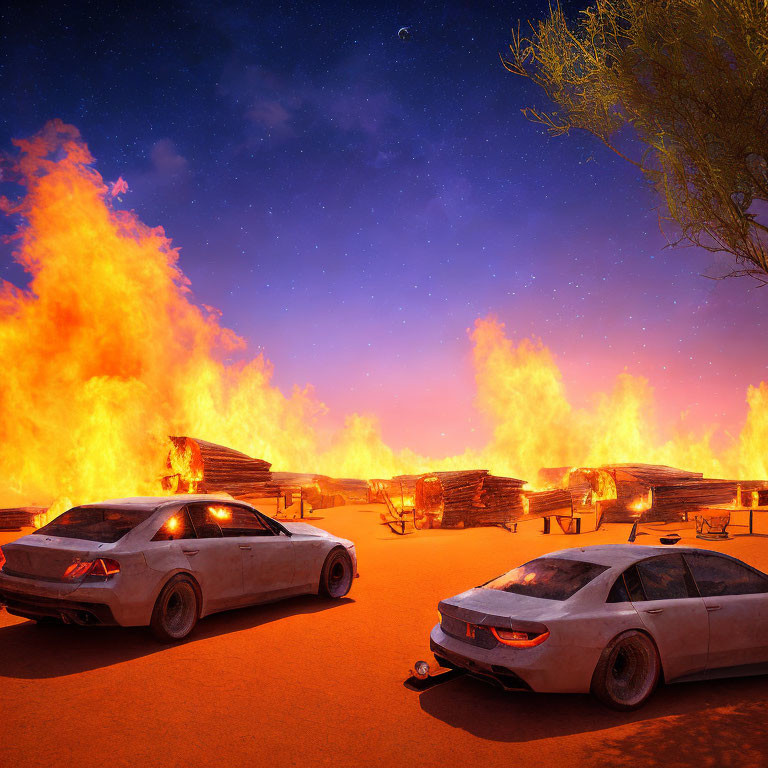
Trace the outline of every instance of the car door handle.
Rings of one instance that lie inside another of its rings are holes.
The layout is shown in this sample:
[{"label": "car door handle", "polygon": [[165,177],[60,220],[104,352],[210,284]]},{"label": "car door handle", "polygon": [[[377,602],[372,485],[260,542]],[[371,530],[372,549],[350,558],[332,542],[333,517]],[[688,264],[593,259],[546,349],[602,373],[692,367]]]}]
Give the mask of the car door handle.
[{"label": "car door handle", "polygon": [[721,609],[721,605],[709,605],[707,606],[706,607],[707,611],[711,612],[716,611]]},{"label": "car door handle", "polygon": [[249,545],[244,545],[242,544],[238,547],[242,550],[250,550],[253,548]]},{"label": "car door handle", "polygon": [[182,550],[185,555],[192,556],[198,554],[199,550]]},{"label": "car door handle", "polygon": [[644,612],[651,614],[659,614],[663,612],[663,608],[655,608],[653,609],[646,609]]}]

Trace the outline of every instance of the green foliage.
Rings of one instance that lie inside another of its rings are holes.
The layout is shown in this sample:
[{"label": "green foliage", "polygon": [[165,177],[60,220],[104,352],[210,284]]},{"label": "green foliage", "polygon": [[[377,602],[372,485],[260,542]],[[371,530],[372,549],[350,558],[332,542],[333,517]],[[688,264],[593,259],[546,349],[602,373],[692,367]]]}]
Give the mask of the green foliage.
[{"label": "green foliage", "polygon": [[[575,128],[588,131],[643,172],[665,200],[659,219],[675,222],[678,233],[676,240],[732,255],[736,263],[728,275],[748,275],[768,284],[768,177],[768,0],[597,0],[570,24],[559,6],[550,7],[548,18],[530,26],[530,35],[514,34],[509,56],[501,59],[507,69],[540,85],[556,109],[549,113],[526,107],[522,112],[530,119],[546,126],[553,135],[563,135]],[[643,152],[631,158],[617,147],[620,132],[627,128],[635,133]]]}]

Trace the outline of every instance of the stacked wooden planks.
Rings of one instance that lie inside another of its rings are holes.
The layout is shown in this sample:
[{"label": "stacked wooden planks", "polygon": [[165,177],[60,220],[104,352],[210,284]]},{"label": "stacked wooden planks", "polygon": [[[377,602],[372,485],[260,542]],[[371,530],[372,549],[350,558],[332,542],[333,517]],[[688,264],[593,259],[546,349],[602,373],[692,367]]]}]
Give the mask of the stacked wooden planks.
[{"label": "stacked wooden planks", "polygon": [[202,493],[227,492],[236,497],[252,491],[256,485],[271,482],[270,462],[251,457],[230,448],[195,438],[183,436],[170,436],[172,447],[168,457],[167,467],[171,470],[181,462],[184,466],[184,471],[164,477],[164,487],[181,492],[198,492]]},{"label": "stacked wooden planks", "polygon": [[528,511],[525,519],[545,517],[553,515],[573,515],[574,509],[573,498],[570,490],[562,489],[556,489],[538,492],[525,492],[528,503]]},{"label": "stacked wooden planks", "polygon": [[688,513],[710,505],[731,504],[736,500],[737,483],[733,481],[710,479],[702,479],[694,481],[686,481],[652,486],[652,506],[643,514],[643,519],[649,522],[683,520],[687,519]]},{"label": "stacked wooden planks", "polygon": [[622,473],[630,476],[647,487],[680,481],[703,479],[703,473],[690,471],[664,465],[628,463],[621,464],[609,464],[600,466],[599,469],[615,473]]},{"label": "stacked wooden planks", "polygon": [[742,492],[765,488],[768,484],[764,481],[742,481],[715,479],[699,479],[653,486],[652,491],[652,506],[645,514],[643,519],[650,521],[666,521],[690,519],[692,513],[703,508],[735,504],[737,497],[737,488],[741,486]]},{"label": "stacked wooden planks", "polygon": [[522,518],[524,514],[521,489],[525,481],[519,479],[490,476],[487,470],[467,470],[450,472],[433,472],[420,477],[415,484],[415,503],[417,515],[431,518],[444,527],[454,527],[503,524]]},{"label": "stacked wooden planks", "polygon": [[465,525],[474,526],[484,526],[504,524],[522,519],[524,515],[523,496],[521,490],[525,481],[513,478],[494,476],[489,474],[483,477],[479,494],[474,500],[472,507],[466,511]]},{"label": "stacked wooden planks", "polygon": [[436,472],[422,476],[417,482],[415,490],[416,496],[415,503],[417,513],[430,517],[445,527],[457,527],[465,524],[465,513],[473,504],[475,497],[479,495],[483,478],[488,474],[488,470],[468,470],[470,471]]},{"label": "stacked wooden planks", "polygon": [[[569,476],[569,486],[574,492],[574,502],[576,498],[576,491],[588,484],[594,493],[588,501],[590,505],[599,503],[605,522],[632,522],[638,519],[651,519],[646,511],[650,505],[648,501],[648,495],[652,488],[691,482],[701,482],[703,478],[702,473],[692,472],[664,465],[634,464],[608,464],[593,468],[579,468],[572,470]],[[666,509],[665,514],[670,514],[670,520],[682,519],[680,513]]]},{"label": "stacked wooden planks", "polygon": [[0,509],[0,530],[5,531],[17,531],[24,527],[33,527],[35,516],[45,512],[48,509],[44,507],[17,507],[13,508]]},{"label": "stacked wooden planks", "polygon": [[[738,481],[737,486],[737,504],[743,507],[768,506],[768,482],[764,481]],[[757,498],[753,492],[757,492]]]}]

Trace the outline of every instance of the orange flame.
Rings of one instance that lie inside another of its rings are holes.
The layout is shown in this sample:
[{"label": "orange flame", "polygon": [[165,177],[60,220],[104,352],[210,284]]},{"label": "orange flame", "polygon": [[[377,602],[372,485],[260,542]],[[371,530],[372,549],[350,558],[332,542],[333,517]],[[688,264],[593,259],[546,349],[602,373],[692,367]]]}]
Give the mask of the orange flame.
[{"label": "orange flame", "polygon": [[207,509],[214,518],[222,520],[229,520],[231,517],[231,511],[223,507],[219,507],[209,506]]},{"label": "orange flame", "polygon": [[[477,384],[477,406],[493,429],[487,447],[437,459],[386,446],[373,415],[350,414],[343,429],[327,440],[317,421],[326,410],[308,387],[285,394],[271,384],[272,366],[263,356],[245,357],[245,341],[219,323],[219,313],[193,303],[188,281],[178,266],[178,253],[161,228],[148,228],[131,212],[113,210],[111,190],[92,166],[93,159],[76,129],[55,120],[32,138],[15,142],[19,153],[12,170],[26,191],[18,200],[0,199],[2,210],[21,219],[14,257],[31,277],[27,289],[0,282],[0,357],[4,366],[0,400],[0,468],[0,505],[55,504],[55,508],[112,497],[158,492],[158,477],[167,474],[168,435],[192,435],[271,461],[275,470],[313,471],[338,477],[386,477],[445,469],[486,468],[497,474],[534,480],[540,467],[594,466],[606,462],[641,461],[670,464],[716,476],[751,479],[768,476],[768,383],[749,388],[746,426],[718,455],[711,448],[715,427],[695,433],[682,417],[673,434],[662,437],[653,416],[653,395],[648,380],[625,373],[587,409],[572,406],[553,354],[539,342],[525,339],[516,345],[494,318],[478,319],[471,333]],[[171,457],[172,471],[191,489],[202,479],[191,469],[190,457],[182,452]],[[229,363],[235,352],[244,359]]]}]

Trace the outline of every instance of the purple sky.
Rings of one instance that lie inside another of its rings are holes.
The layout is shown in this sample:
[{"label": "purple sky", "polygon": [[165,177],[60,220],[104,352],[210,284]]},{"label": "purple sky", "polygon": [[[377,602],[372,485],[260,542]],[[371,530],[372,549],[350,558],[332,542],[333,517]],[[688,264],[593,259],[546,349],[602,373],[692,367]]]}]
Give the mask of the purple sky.
[{"label": "purple sky", "polygon": [[[690,249],[664,249],[651,195],[633,169],[584,135],[554,140],[521,116],[519,108],[542,100],[525,82],[505,72],[497,59],[516,20],[540,14],[540,3],[450,3],[324,3],[320,12],[306,4],[261,3],[246,11],[231,3],[174,3],[167,7],[82,3],[63,20],[54,9],[5,6],[6,19],[15,19],[0,48],[0,71],[6,84],[0,95],[0,147],[10,149],[10,137],[29,135],[55,116],[79,126],[106,180],[124,176],[132,190],[123,199],[147,224],[162,225],[181,249],[181,264],[199,301],[222,309],[224,322],[275,363],[275,382],[285,389],[311,382],[336,419],[353,410],[379,414],[387,442],[431,453],[454,453],[488,436],[472,407],[474,385],[468,329],[478,317],[496,314],[514,339],[536,335],[555,353],[574,404],[584,404],[624,369],[650,378],[663,419],[689,409],[696,421],[721,424],[734,433],[744,416],[746,387],[765,377],[764,328],[765,292],[744,281],[714,282],[699,276],[713,265],[711,255]],[[0,276],[20,285],[25,280],[5,244],[0,251]],[[402,24],[412,24],[412,40],[402,43],[395,33]]]}]

